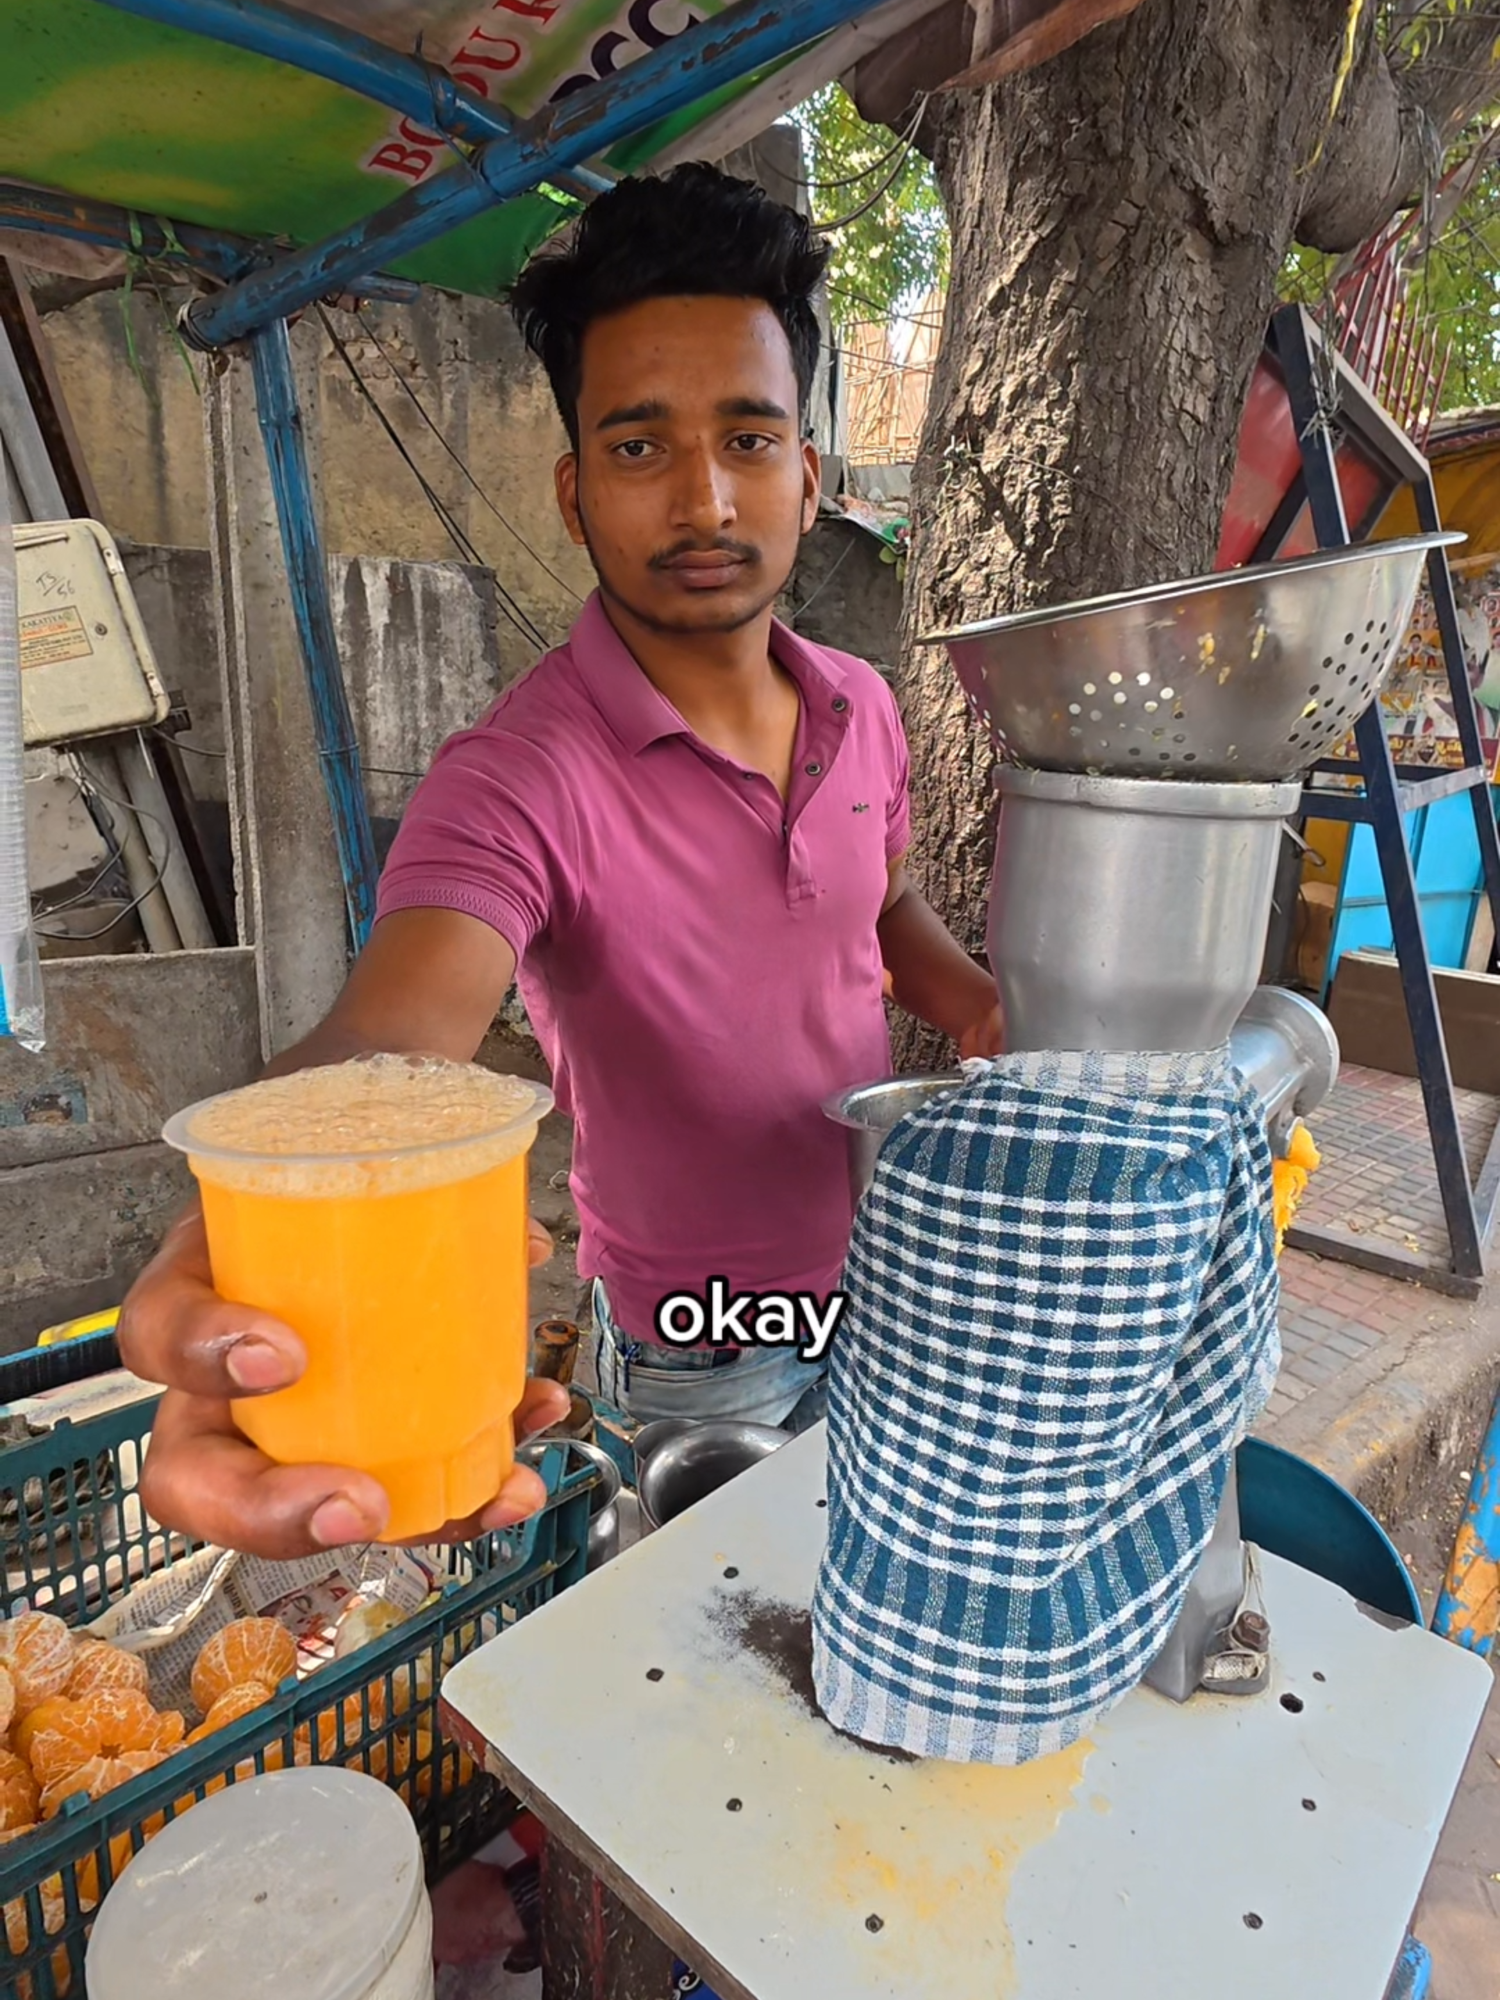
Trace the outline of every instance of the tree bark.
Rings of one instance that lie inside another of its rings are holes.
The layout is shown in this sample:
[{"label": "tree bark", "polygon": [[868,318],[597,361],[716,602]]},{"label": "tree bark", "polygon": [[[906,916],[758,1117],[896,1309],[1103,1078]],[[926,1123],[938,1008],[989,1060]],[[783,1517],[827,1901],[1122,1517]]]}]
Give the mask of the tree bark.
[{"label": "tree bark", "polygon": [[[969,620],[1201,572],[1212,567],[1246,390],[1307,190],[1302,172],[1326,130],[1346,18],[1342,0],[1145,0],[1137,12],[1028,74],[938,100],[934,164],[950,215],[954,252],[945,326],[916,473],[904,656],[898,684],[914,759],[914,876],[966,947],[981,952],[993,834],[991,749],[967,709],[943,649],[921,646],[922,635]],[[952,1050],[912,1023],[896,1031],[902,1067],[951,1059]]]}]

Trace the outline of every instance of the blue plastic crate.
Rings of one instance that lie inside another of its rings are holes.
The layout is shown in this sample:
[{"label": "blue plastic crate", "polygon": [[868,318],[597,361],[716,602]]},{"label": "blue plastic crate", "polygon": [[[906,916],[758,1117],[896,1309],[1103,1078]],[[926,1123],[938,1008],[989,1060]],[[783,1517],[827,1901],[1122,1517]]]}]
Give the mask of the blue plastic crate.
[{"label": "blue plastic crate", "polygon": [[[447,1648],[468,1651],[585,1574],[593,1468],[565,1474],[565,1452],[548,1453],[541,1470],[550,1495],[546,1510],[513,1532],[449,1550],[449,1577],[438,1599],[388,1634],[301,1681],[289,1681],[270,1702],[100,1800],[74,1799],[46,1826],[0,1844],[0,1898],[5,1920],[0,1946],[0,1994],[22,2000],[79,2000],[85,1995],[84,1952],[92,1913],[123,1864],[159,1826],[222,1785],[293,1760],[333,1762],[368,1771],[399,1790],[422,1836],[430,1881],[472,1853],[502,1828],[514,1807],[507,1794],[438,1730],[437,1693]],[[77,1626],[90,1622],[143,1575],[183,1559],[199,1546],[148,1525],[136,1494],[157,1398],[81,1422],[64,1421],[47,1435],[0,1451],[0,1530],[6,1563],[5,1610],[45,1607]]]}]

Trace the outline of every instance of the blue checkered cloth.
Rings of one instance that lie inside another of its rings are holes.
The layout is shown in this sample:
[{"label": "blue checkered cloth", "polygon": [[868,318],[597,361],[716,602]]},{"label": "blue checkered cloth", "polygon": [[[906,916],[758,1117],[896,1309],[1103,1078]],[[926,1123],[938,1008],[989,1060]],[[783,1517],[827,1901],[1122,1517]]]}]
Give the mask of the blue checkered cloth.
[{"label": "blue checkered cloth", "polygon": [[1066,1747],[1143,1677],[1171,1630],[1214,1524],[1232,1451],[1269,1395],[1279,1361],[1277,1270],[1269,1200],[1271,1161],[1259,1105],[1224,1050],[1194,1055],[1025,1054],[1001,1058],[891,1131],[857,1218],[844,1278],[849,1304],[829,1356],[828,1541],[813,1605],[814,1677],[819,1704],[834,1726],[870,1742],[955,1761],[1014,1764]]}]

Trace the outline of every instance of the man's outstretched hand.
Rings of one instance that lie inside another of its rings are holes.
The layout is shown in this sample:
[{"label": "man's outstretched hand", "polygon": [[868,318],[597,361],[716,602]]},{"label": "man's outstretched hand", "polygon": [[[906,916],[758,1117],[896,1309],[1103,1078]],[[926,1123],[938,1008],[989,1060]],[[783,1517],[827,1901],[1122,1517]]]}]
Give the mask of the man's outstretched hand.
[{"label": "man's outstretched hand", "polygon": [[[375,1480],[350,1468],[323,1465],[279,1466],[254,1447],[231,1421],[230,1401],[281,1389],[298,1380],[306,1366],[306,1351],[293,1330],[262,1312],[224,1300],[214,1293],[202,1214],[194,1210],[174,1226],[124,1302],[117,1331],[123,1361],[135,1374],[168,1388],[157,1415],[142,1475],[142,1499],[150,1514],[164,1525],[220,1546],[281,1561],[379,1537],[389,1516],[388,1498]],[[466,1539],[514,1525],[542,1508],[546,1491],[536,1471],[517,1465],[491,1503],[477,1515],[421,1538],[423,1542]],[[552,1381],[532,1380],[515,1415],[517,1441],[564,1419],[569,1407],[568,1391]],[[528,1248],[532,1265],[544,1262],[552,1247],[546,1232],[532,1222]]]}]

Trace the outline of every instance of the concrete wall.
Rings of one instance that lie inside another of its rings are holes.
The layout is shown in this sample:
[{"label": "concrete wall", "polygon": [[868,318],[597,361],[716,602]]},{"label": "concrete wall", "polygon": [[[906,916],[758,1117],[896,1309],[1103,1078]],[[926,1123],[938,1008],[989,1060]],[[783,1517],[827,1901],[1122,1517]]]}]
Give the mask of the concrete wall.
[{"label": "concrete wall", "polygon": [[202,1096],[249,1081],[260,1067],[254,953],[237,949],[198,953],[57,961],[44,967],[48,1043],[39,1055],[0,1041],[0,1353],[28,1346],[42,1329],[67,1317],[117,1304],[190,1186],[185,1163],[158,1139],[169,1114]]},{"label": "concrete wall", "polygon": [[[512,643],[512,629],[500,615],[494,576],[486,569],[456,562],[408,562],[384,557],[332,557],[330,564],[335,625],[348,693],[366,769],[371,816],[397,819],[414,784],[446,736],[475,719],[532,659]],[[193,726],[178,737],[189,759],[189,774],[199,798],[222,805],[227,801],[222,703],[214,628],[210,555],[206,549],[131,545],[122,552],[165,687],[184,698]]]},{"label": "concrete wall", "polygon": [[882,560],[880,541],[873,533],[845,517],[824,514],[803,543],[802,554],[788,592],[786,610],[797,631],[811,640],[863,657],[886,672],[893,670],[898,658],[902,609],[902,588],[895,565]]},{"label": "concrete wall", "polygon": [[[593,581],[587,563],[566,537],[553,498],[552,467],[566,444],[543,374],[526,352],[504,309],[491,303],[426,292],[414,305],[329,314],[334,330],[400,440],[496,578],[550,643],[563,635]],[[204,549],[209,546],[200,389],[195,371],[207,365],[180,352],[165,317],[150,297],[99,293],[44,313],[44,326],[109,528],[135,543]],[[311,361],[318,396],[308,418],[318,431],[326,538],[329,549],[415,561],[452,561],[461,557],[314,313],[293,328],[294,346]],[[507,669],[517,671],[535,658],[535,647],[501,617],[498,646]],[[409,397],[410,390],[483,491],[482,498]],[[39,303],[66,295],[57,285],[40,280]],[[138,367],[129,358],[128,312]]]}]

